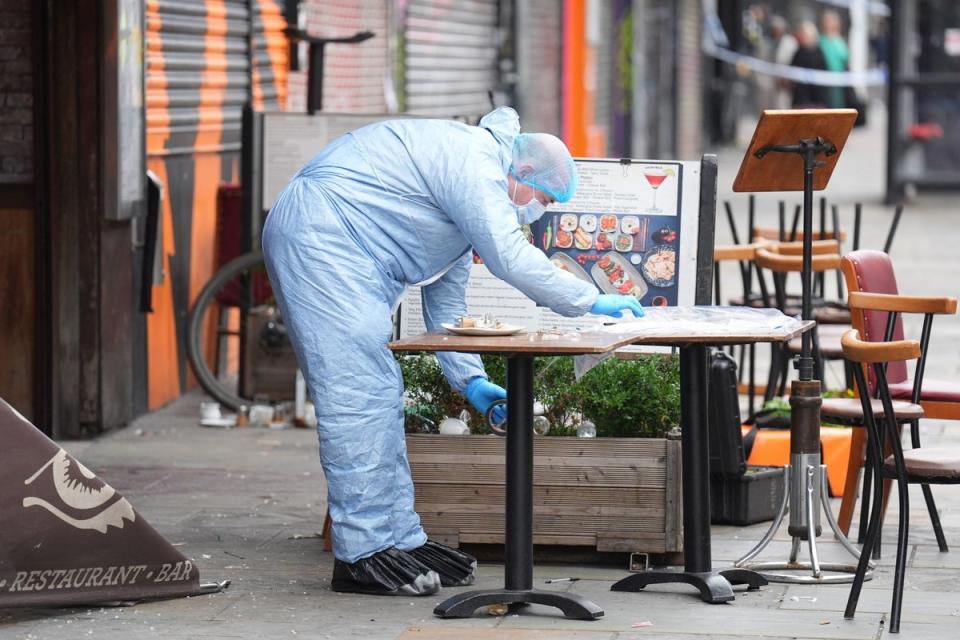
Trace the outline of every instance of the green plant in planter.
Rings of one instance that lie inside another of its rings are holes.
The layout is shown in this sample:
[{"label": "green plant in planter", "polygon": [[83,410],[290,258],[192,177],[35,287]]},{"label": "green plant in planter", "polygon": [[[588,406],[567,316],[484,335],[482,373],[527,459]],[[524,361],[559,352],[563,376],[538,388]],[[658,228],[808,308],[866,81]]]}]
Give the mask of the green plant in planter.
[{"label": "green plant in planter", "polygon": [[[445,416],[457,416],[465,409],[473,411],[468,401],[450,387],[435,356],[429,355],[401,355],[397,357],[406,389],[409,405],[405,412],[405,431],[410,432],[420,432],[424,422],[417,419],[418,415],[437,425]],[[471,424],[476,425],[476,421],[472,419]]]},{"label": "green plant in planter", "polygon": [[598,436],[613,437],[664,437],[666,433],[678,425],[680,420],[679,361],[678,356],[663,356],[649,355],[633,360],[620,360],[611,358],[584,375],[579,384],[583,415],[596,424]]},{"label": "green plant in planter", "polygon": [[[679,423],[680,404],[679,391],[679,359],[675,356],[664,356],[657,354],[631,360],[607,359],[576,382],[572,357],[538,358],[535,374],[534,397],[544,405],[544,414],[551,424],[550,436],[576,436],[576,427],[581,418],[595,422],[598,437],[662,437]],[[408,410],[407,431],[420,432],[421,422],[408,414],[416,413],[436,423],[446,416],[455,416],[465,409],[471,413],[471,429],[473,433],[489,433],[486,423],[461,396],[450,389],[434,356],[398,356],[411,406]],[[505,387],[505,358],[495,356],[483,356],[484,366],[491,381]]]}]

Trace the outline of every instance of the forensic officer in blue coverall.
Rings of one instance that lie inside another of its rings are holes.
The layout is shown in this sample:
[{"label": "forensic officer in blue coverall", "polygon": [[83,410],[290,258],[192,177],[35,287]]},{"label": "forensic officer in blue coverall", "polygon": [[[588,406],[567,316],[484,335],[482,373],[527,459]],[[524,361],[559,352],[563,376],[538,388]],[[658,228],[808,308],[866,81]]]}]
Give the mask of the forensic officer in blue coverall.
[{"label": "forensic officer in blue coverall", "polygon": [[[469,555],[428,540],[414,507],[414,492],[404,443],[403,384],[398,364],[386,346],[392,331],[391,315],[407,284],[422,284],[423,318],[431,331],[466,314],[464,295],[474,248],[494,276],[508,282],[537,303],[563,315],[643,313],[635,297],[599,294],[595,287],[552,265],[545,255],[529,243],[519,226],[537,220],[550,202],[570,200],[576,187],[576,168],[564,143],[549,134],[521,134],[518,116],[511,108],[499,108],[484,117],[476,127],[448,120],[404,119],[375,123],[339,137],[297,172],[273,205],[263,231],[262,244],[273,289],[316,408],[321,460],[327,481],[335,560],[333,590],[396,595],[429,595],[441,586],[469,584],[474,580],[476,561]],[[479,356],[444,352],[438,356],[448,382],[483,414],[494,401],[506,397],[504,389],[488,381]]]}]

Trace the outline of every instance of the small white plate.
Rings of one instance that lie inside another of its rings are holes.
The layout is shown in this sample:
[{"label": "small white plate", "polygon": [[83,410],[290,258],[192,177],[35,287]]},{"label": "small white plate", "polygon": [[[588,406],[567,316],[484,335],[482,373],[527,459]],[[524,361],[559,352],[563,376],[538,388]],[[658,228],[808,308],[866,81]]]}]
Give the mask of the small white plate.
[{"label": "small white plate", "polygon": [[462,328],[450,323],[443,323],[441,327],[452,333],[460,335],[473,336],[506,336],[515,334],[523,331],[524,327],[506,324],[502,324],[500,328],[488,328],[472,327]]},{"label": "small white plate", "polygon": [[233,428],[236,424],[236,419],[235,415],[230,417],[212,418],[202,419],[200,422],[200,426],[220,428]]}]

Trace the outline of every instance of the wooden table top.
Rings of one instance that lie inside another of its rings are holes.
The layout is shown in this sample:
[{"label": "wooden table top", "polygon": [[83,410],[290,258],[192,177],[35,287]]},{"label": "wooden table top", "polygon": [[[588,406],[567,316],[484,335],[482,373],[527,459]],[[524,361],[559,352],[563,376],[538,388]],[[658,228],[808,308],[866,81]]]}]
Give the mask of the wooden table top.
[{"label": "wooden table top", "polygon": [[815,321],[803,321],[795,331],[777,331],[762,333],[735,333],[719,331],[715,334],[644,335],[642,328],[623,332],[599,331],[572,333],[531,332],[505,336],[462,336],[444,332],[432,332],[395,341],[388,344],[389,349],[398,352],[425,352],[454,351],[472,353],[496,353],[505,354],[520,353],[534,355],[568,355],[601,354],[629,345],[681,346],[694,343],[720,345],[743,344],[762,342],[784,342],[804,333],[815,325]]}]

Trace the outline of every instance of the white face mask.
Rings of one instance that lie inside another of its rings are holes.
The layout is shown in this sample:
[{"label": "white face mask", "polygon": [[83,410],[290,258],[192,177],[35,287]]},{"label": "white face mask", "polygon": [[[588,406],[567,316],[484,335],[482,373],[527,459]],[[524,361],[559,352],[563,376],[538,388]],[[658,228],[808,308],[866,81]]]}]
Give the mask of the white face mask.
[{"label": "white face mask", "polygon": [[524,205],[515,205],[519,221],[521,225],[533,223],[543,216],[546,211],[546,206],[535,197]]},{"label": "white face mask", "polygon": [[[525,225],[530,224],[538,220],[546,211],[546,207],[534,194],[529,202],[523,205],[514,204],[518,219],[521,225]],[[518,182],[514,182],[514,191],[511,197],[511,201],[515,197],[519,184]]]}]

